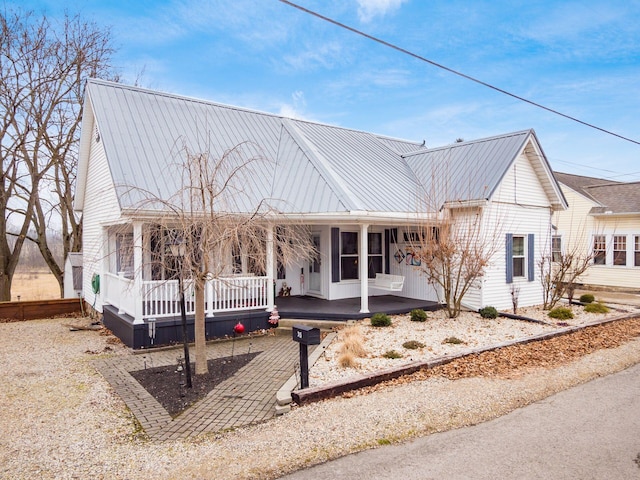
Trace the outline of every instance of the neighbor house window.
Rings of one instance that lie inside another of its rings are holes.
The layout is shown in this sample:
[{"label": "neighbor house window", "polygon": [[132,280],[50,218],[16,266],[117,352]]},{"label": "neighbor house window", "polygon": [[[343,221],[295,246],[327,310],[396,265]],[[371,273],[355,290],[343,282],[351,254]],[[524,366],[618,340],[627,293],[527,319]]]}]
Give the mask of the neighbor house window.
[{"label": "neighbor house window", "polygon": [[606,265],[606,239],[605,235],[594,235],[593,254],[593,263],[597,265]]},{"label": "neighbor house window", "polygon": [[640,266],[640,235],[636,235],[634,238],[634,266]]},{"label": "neighbor house window", "polygon": [[626,253],[627,237],[623,235],[613,235],[613,264],[616,265],[626,266]]},{"label": "neighbor house window", "polygon": [[359,278],[358,263],[358,232],[340,232],[341,245],[340,254],[341,280],[353,280]]},{"label": "neighbor house window", "polygon": [[553,236],[552,239],[551,254],[552,252],[552,262],[562,262],[562,240],[561,236]]},{"label": "neighbor house window", "polygon": [[513,269],[513,277],[525,277],[525,242],[523,236],[513,236],[513,253],[512,257]]},{"label": "neighbor house window", "polygon": [[382,273],[383,259],[383,254],[382,233],[368,233],[368,278],[375,278],[377,273]]}]

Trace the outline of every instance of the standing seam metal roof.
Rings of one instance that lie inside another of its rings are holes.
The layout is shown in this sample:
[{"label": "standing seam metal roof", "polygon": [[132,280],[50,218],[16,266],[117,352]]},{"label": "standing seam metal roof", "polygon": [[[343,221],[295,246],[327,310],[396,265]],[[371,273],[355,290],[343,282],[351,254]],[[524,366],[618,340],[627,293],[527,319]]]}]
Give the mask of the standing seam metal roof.
[{"label": "standing seam metal roof", "polygon": [[262,199],[269,199],[273,207],[284,213],[344,213],[356,210],[378,212],[417,212],[425,196],[431,196],[440,208],[445,201],[481,200],[489,198],[533,131],[525,131],[427,150],[419,143],[385,137],[365,132],[289,118],[92,79],[88,82],[87,95],[97,122],[122,209],[138,209],[148,194],[166,199],[179,190],[185,148],[192,153],[208,152],[213,160],[221,158],[232,149],[239,149],[236,163],[248,158],[260,159],[251,164],[251,170],[240,175],[242,185],[236,186],[235,197],[225,203],[240,211],[251,212]]}]

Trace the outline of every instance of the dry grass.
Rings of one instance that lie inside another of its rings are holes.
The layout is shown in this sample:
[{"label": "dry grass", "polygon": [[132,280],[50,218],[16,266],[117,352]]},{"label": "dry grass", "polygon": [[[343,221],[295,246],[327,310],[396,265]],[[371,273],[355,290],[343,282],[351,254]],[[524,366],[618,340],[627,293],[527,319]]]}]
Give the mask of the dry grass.
[{"label": "dry grass", "polygon": [[354,354],[348,351],[345,351],[340,353],[337,359],[338,365],[342,368],[354,368],[357,366],[357,362],[356,358]]},{"label": "dry grass", "polygon": [[340,332],[341,344],[339,350],[341,354],[349,353],[356,357],[363,358],[367,356],[367,352],[364,346],[364,341],[359,324],[344,329]]},{"label": "dry grass", "polygon": [[14,274],[11,292],[12,301],[18,301],[43,300],[60,298],[60,292],[58,284],[53,274],[47,271],[21,271]]}]

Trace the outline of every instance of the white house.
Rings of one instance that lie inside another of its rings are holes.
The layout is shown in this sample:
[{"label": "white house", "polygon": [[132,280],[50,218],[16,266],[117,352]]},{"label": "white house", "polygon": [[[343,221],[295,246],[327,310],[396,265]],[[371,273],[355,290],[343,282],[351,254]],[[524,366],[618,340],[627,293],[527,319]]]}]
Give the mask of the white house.
[{"label": "white house", "polygon": [[[420,143],[270,114],[92,79],[86,88],[75,207],[83,214],[83,248],[84,292],[86,301],[104,314],[105,323],[133,346],[144,346],[149,319],[167,323],[177,318],[175,280],[166,280],[162,272],[150,267],[149,252],[171,255],[158,234],[153,209],[143,209],[144,191],[164,199],[178,188],[175,176],[177,144],[199,151],[204,143],[211,154],[218,157],[240,144],[270,160],[245,180],[252,199],[234,207],[247,213],[266,199],[276,206],[280,223],[298,222],[308,226],[320,256],[314,261],[301,261],[278,269],[272,255],[266,272],[252,272],[246,264],[239,264],[232,279],[212,279],[206,290],[207,321],[225,318],[224,312],[243,313],[254,312],[259,327],[275,304],[275,294],[286,281],[293,296],[313,297],[329,301],[358,299],[360,315],[368,314],[370,302],[381,294],[427,302],[440,302],[439,290],[428,283],[406,254],[412,235],[428,222],[436,222],[444,213],[462,218],[471,215],[479,221],[485,238],[495,250],[485,276],[465,298],[465,306],[475,309],[488,305],[504,310],[511,306],[511,290],[517,288],[520,306],[541,304],[542,290],[535,273],[536,260],[550,247],[552,212],[568,207],[534,132],[529,130],[435,148],[426,148]],[[395,275],[400,281],[393,289],[380,287],[375,274]],[[131,326],[138,333],[126,333],[117,323]]]}]

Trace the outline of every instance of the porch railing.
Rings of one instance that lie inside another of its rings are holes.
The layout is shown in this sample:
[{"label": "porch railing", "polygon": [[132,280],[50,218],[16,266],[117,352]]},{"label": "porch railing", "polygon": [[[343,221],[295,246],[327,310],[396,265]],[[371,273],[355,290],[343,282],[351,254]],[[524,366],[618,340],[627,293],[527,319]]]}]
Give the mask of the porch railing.
[{"label": "porch railing", "polygon": [[[238,311],[252,309],[266,309],[268,305],[267,288],[268,281],[267,277],[250,276],[246,277],[233,277],[212,279],[205,283],[205,315],[210,316],[220,312]],[[173,279],[168,281],[143,281],[141,295],[143,319],[152,317],[156,318],[171,317],[180,315],[178,281]],[[195,314],[195,293],[192,281],[185,281],[185,309],[187,314]]]},{"label": "porch railing", "polygon": [[135,308],[138,295],[134,290],[134,284],[133,280],[127,278],[122,275],[118,275],[110,273],[105,273],[101,288],[105,302],[118,308],[119,313],[125,313],[135,318]]}]

